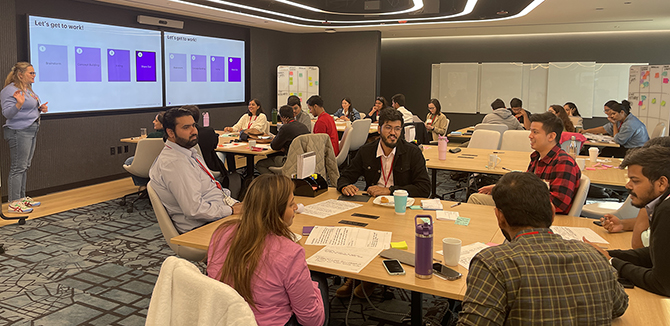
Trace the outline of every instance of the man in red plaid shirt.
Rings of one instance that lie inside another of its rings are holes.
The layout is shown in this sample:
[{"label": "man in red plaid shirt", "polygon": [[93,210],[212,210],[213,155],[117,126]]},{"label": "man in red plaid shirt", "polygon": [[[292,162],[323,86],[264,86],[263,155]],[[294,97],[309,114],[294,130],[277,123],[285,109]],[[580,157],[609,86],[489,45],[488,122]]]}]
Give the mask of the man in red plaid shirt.
[{"label": "man in red plaid shirt", "polygon": [[[535,114],[531,116],[530,136],[529,134],[531,147],[535,150],[531,155],[531,160],[527,172],[532,172],[549,184],[551,199],[557,214],[568,214],[573,198],[579,186],[581,172],[573,158],[560,148],[559,140],[563,129],[563,122],[549,111],[541,114]],[[491,191],[495,185],[491,185],[480,188],[478,193],[471,195],[467,202],[470,203],[493,206],[495,205],[491,196]]]}]

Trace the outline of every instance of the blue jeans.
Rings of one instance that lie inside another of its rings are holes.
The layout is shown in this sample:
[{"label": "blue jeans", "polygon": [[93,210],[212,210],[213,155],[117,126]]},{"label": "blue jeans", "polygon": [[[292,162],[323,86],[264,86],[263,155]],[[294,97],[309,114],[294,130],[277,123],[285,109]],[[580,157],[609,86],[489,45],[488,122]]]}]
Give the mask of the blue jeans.
[{"label": "blue jeans", "polygon": [[19,130],[14,130],[4,126],[4,138],[8,141],[10,152],[10,168],[8,180],[8,198],[10,202],[26,197],[26,188],[27,172],[34,154],[36,142],[36,137],[40,124],[36,121],[27,128]]}]

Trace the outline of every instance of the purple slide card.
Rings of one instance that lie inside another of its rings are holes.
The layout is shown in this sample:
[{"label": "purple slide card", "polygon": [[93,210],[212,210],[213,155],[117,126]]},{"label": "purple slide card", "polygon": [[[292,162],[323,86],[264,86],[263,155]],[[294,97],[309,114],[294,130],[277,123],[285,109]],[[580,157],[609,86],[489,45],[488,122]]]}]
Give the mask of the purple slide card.
[{"label": "purple slide card", "polygon": [[131,82],[130,50],[111,49],[107,49],[108,73],[108,82]]},{"label": "purple slide card", "polygon": [[169,61],[170,82],[187,82],[187,61],[186,54],[170,53],[169,56],[170,60]]},{"label": "purple slide card", "polygon": [[42,82],[68,82],[68,59],[67,46],[57,45],[38,44],[39,58],[38,68],[39,68],[38,80]]},{"label": "purple slide card", "polygon": [[227,60],[229,61],[228,70],[228,81],[231,82],[240,82],[242,81],[241,76],[241,58],[235,58],[231,57]]},{"label": "purple slide card", "polygon": [[101,61],[101,48],[75,47],[75,74],[77,82],[102,82]]},{"label": "purple slide card", "polygon": [[225,57],[215,56],[211,56],[211,76],[210,80],[213,82],[225,82]]},{"label": "purple slide card", "polygon": [[191,55],[191,82],[207,82],[207,72],[206,63],[207,57],[204,55]]},{"label": "purple slide card", "polygon": [[147,51],[136,51],[136,80],[139,82],[156,82],[156,53]]}]

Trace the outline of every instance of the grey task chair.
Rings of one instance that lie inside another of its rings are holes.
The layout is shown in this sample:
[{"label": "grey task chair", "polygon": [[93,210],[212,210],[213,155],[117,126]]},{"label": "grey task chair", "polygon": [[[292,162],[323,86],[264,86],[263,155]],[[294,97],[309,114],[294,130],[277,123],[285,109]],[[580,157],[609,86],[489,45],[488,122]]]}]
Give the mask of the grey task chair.
[{"label": "grey task chair", "polygon": [[665,135],[666,130],[666,126],[664,122],[659,122],[655,127],[650,137],[651,138],[661,137]]},{"label": "grey task chair", "polygon": [[358,150],[361,146],[365,144],[368,138],[370,126],[371,126],[371,119],[367,118],[368,119],[360,119],[353,122],[351,126],[352,130],[349,136],[351,139],[350,146],[348,151],[353,151]]},{"label": "grey task chair", "polygon": [[480,129],[474,131],[470,140],[468,144],[468,148],[493,149],[499,149],[499,146],[501,135],[498,131]]},{"label": "grey task chair", "polygon": [[176,229],[170,217],[158,196],[152,186],[152,182],[150,181],[147,186],[147,191],[160,228],[167,243],[174,252],[179,256],[185,259],[193,261],[201,261],[205,259],[207,251],[202,249],[197,249],[173,244],[170,242],[171,238],[179,235],[179,233]]},{"label": "grey task chair", "polygon": [[[143,178],[149,178],[149,171],[153,163],[164,147],[164,142],[162,138],[146,138],[140,140],[137,144],[133,161],[132,161],[131,165],[123,165],[123,168],[131,174]],[[127,209],[127,212],[132,212],[134,208],[134,203],[138,200],[147,196],[146,190],[141,190],[124,196],[119,203],[122,207],[127,204],[127,197],[134,195],[138,195],[136,199],[132,201]]]},{"label": "grey task chair", "polygon": [[580,216],[586,200],[590,186],[590,179],[586,175],[582,174],[580,181],[580,184],[574,196],[572,201],[572,205],[567,215],[572,216],[578,217]]},{"label": "grey task chair", "polygon": [[640,209],[635,207],[631,203],[631,199],[630,194],[623,203],[602,202],[585,205],[582,210],[582,216],[584,217],[596,219],[602,218],[604,215],[609,214],[616,216],[620,219],[627,219],[636,218],[638,214]]},{"label": "grey task chair", "polygon": [[351,140],[352,142],[351,132],[353,129],[351,126],[346,128],[341,139],[339,143],[339,148],[340,152],[339,153],[336,157],[336,159],[338,167],[343,164],[346,159],[348,156],[350,148]]},{"label": "grey task chair", "polygon": [[504,133],[504,132],[508,130],[508,126],[503,124],[479,123],[481,124],[476,124],[474,129],[475,131],[483,129],[486,130],[491,130],[496,131],[500,133],[500,136],[498,145],[497,149],[499,149],[501,145],[501,140]]},{"label": "grey task chair", "polygon": [[526,130],[508,130],[503,133],[502,139],[501,150],[515,151],[534,152],[530,145],[529,134],[530,136],[530,131]]}]

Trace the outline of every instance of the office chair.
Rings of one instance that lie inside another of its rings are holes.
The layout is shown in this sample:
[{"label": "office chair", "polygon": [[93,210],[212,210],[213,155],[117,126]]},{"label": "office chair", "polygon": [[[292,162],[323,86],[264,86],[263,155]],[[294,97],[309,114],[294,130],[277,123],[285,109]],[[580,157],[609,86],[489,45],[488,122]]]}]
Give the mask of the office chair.
[{"label": "office chair", "polygon": [[[162,138],[146,138],[140,140],[137,145],[133,162],[129,165],[123,165],[123,168],[131,174],[143,178],[149,178],[149,171],[153,163],[164,147],[164,142]],[[134,204],[137,200],[148,197],[147,196],[146,188],[145,190],[140,190],[124,196],[119,203],[122,207],[127,204],[127,197],[135,195],[138,195],[136,199],[132,201],[127,209],[128,214],[129,213],[133,212]]]}]

